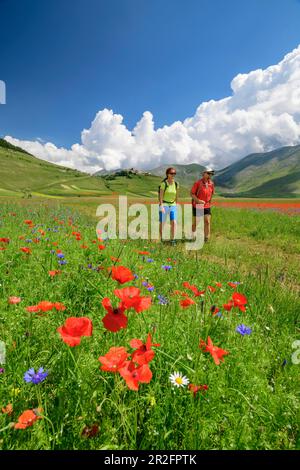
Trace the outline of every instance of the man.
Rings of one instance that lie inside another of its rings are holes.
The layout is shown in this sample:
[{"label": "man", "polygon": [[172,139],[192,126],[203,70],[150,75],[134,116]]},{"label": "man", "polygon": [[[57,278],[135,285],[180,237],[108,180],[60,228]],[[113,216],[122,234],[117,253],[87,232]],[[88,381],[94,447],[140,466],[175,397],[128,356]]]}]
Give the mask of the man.
[{"label": "man", "polygon": [[196,228],[199,221],[200,214],[197,214],[196,208],[196,204],[200,204],[204,206],[204,241],[208,243],[210,236],[211,212],[211,203],[212,197],[214,193],[214,184],[211,180],[211,176],[214,175],[214,170],[210,168],[206,168],[202,174],[202,178],[195,183],[192,188],[190,193],[192,198],[193,212],[193,222],[192,229],[194,236],[195,234]]}]

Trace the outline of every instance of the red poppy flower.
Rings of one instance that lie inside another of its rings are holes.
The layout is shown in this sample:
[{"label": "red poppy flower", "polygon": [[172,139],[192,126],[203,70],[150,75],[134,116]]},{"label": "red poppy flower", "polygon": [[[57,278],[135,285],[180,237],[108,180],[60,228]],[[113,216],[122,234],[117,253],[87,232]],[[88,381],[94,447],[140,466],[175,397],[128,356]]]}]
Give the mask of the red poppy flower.
[{"label": "red poppy flower", "polygon": [[7,249],[4,247],[0,247],[0,251],[5,251]]},{"label": "red poppy flower", "polygon": [[81,338],[83,336],[91,336],[93,327],[92,322],[89,318],[85,317],[70,317],[66,319],[65,324],[57,329],[60,334],[63,341],[67,344],[72,347],[80,344]]},{"label": "red poppy flower", "polygon": [[203,352],[209,352],[212,356],[216,365],[220,365],[220,361],[224,361],[224,360],[223,356],[229,354],[229,352],[218,347],[213,345],[212,341],[210,337],[208,337],[207,344],[202,340],[200,340],[200,345],[199,343],[200,350],[201,348]]},{"label": "red poppy flower", "polygon": [[216,286],[220,288],[222,287],[222,284],[219,282],[215,282]]},{"label": "red poppy flower", "polygon": [[143,255],[150,255],[150,252],[148,251],[138,251],[138,254]]},{"label": "red poppy flower", "polygon": [[53,277],[57,275],[62,273],[62,271],[60,270],[52,270],[47,273],[52,277]]},{"label": "red poppy flower", "polygon": [[128,318],[124,314],[125,308],[121,302],[117,308],[113,308],[111,302],[110,298],[104,298],[101,303],[108,313],[104,316],[102,320],[104,327],[108,330],[112,332],[116,332],[123,328],[127,328]]},{"label": "red poppy flower", "polygon": [[194,285],[190,285],[189,282],[183,282],[183,286],[188,289],[192,291],[196,297],[199,296],[203,296],[205,294],[205,290],[201,291],[199,291],[197,287]]},{"label": "red poppy flower", "polygon": [[233,287],[231,288],[235,289],[237,288],[237,284],[230,282],[226,283],[229,285],[227,286]]},{"label": "red poppy flower", "polygon": [[30,306],[26,307],[26,310],[29,312],[38,312],[39,310],[39,309],[38,305],[33,305],[35,306]]},{"label": "red poppy flower", "polygon": [[140,289],[133,286],[125,288],[119,289],[114,289],[114,293],[117,297],[121,299],[123,306],[127,309],[134,308],[137,313],[139,313],[149,308],[151,304],[151,297],[140,297]]},{"label": "red poppy flower", "polygon": [[1,410],[3,414],[6,414],[10,417],[13,412],[13,407],[11,403],[10,403],[4,407],[3,406]]},{"label": "red poppy flower", "polygon": [[24,220],[24,223],[28,225],[32,225],[33,224],[32,220]]},{"label": "red poppy flower", "polygon": [[38,303],[37,306],[39,309],[40,310],[44,312],[52,310],[54,305],[52,302],[48,301],[42,301]]},{"label": "red poppy flower", "polygon": [[53,302],[53,307],[51,308],[55,308],[58,311],[62,311],[66,310],[66,308],[63,304],[59,302],[55,302],[54,304]]},{"label": "red poppy flower", "polygon": [[[100,250],[104,250],[105,249],[105,245],[101,244],[99,245],[98,246],[99,251]],[[127,282],[126,280],[125,282]]]},{"label": "red poppy flower", "polygon": [[128,282],[134,279],[134,276],[132,272],[127,268],[123,266],[114,267],[116,266],[112,267],[112,279],[113,279],[117,281],[121,284],[127,283]]},{"label": "red poppy flower", "polygon": [[232,299],[234,303],[234,306],[239,308],[240,310],[244,312],[246,309],[245,305],[247,304],[247,298],[243,295],[239,293],[235,292],[232,296]]},{"label": "red poppy flower", "polygon": [[25,411],[19,416],[18,421],[14,426],[15,429],[25,429],[33,425],[36,420],[41,419],[41,415],[40,417],[38,408],[37,410],[27,410]]},{"label": "red poppy flower", "polygon": [[96,423],[91,426],[85,426],[81,433],[81,436],[87,438],[91,438],[96,436],[99,432],[99,425]]},{"label": "red poppy flower", "polygon": [[120,258],[118,258],[111,256],[110,258],[113,262],[117,262],[116,263],[121,261]]},{"label": "red poppy flower", "polygon": [[9,304],[17,304],[21,302],[21,298],[20,297],[12,296],[8,299]]},{"label": "red poppy flower", "polygon": [[201,391],[207,391],[209,387],[206,385],[200,385],[190,384],[189,383],[188,388],[194,395],[194,398],[198,392]]},{"label": "red poppy flower", "polygon": [[223,304],[223,308],[227,311],[229,311],[233,308],[234,304],[235,303],[231,300],[229,300],[227,304]]},{"label": "red poppy flower", "polygon": [[20,250],[25,253],[27,254],[31,254],[31,252],[30,248],[26,247],[21,247]]},{"label": "red poppy flower", "polygon": [[190,305],[195,304],[195,301],[190,298],[186,298],[186,299],[180,301],[180,304],[182,308],[188,308]]},{"label": "red poppy flower", "polygon": [[214,315],[216,315],[219,311],[220,313],[220,310],[217,306],[213,305],[210,309],[211,313]]},{"label": "red poppy flower", "polygon": [[138,391],[139,387],[139,383],[149,383],[152,378],[152,373],[150,369],[148,364],[144,364],[140,366],[136,367],[132,361],[127,361],[124,367],[120,368],[119,371],[120,375],[124,378],[129,389],[136,391]]},{"label": "red poppy flower", "polygon": [[127,352],[126,348],[122,347],[113,347],[104,355],[106,356],[100,356],[98,360],[101,362],[102,366],[101,365],[101,370],[111,372],[117,372],[120,368],[124,367],[125,363],[127,359],[130,355]]},{"label": "red poppy flower", "polygon": [[216,290],[217,289],[209,285],[207,287],[210,292],[215,292]]},{"label": "red poppy flower", "polygon": [[83,249],[87,249],[90,248],[86,245],[84,244],[79,247]]},{"label": "red poppy flower", "polygon": [[138,339],[132,339],[130,342],[130,346],[135,349],[133,353],[132,354],[132,361],[133,361],[140,365],[146,364],[150,362],[151,362],[155,355],[155,353],[152,349],[152,346],[158,347],[160,344],[151,343],[151,335],[149,332],[145,345],[142,341]]},{"label": "red poppy flower", "polygon": [[5,243],[9,243],[10,241],[10,239],[5,237],[1,237],[3,238],[0,238],[0,242]]}]

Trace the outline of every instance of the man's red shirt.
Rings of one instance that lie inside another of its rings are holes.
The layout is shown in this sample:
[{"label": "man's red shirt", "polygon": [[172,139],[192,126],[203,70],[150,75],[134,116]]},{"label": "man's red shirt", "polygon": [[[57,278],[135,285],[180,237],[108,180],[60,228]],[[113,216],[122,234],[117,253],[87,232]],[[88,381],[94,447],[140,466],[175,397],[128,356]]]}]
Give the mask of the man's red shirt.
[{"label": "man's red shirt", "polygon": [[[194,184],[192,188],[192,194],[196,196],[199,199],[205,201],[204,208],[208,208],[212,207],[210,202],[212,197],[214,193],[214,184],[211,180],[205,181],[203,178],[194,183]],[[197,203],[193,200],[192,204],[195,208]]]}]

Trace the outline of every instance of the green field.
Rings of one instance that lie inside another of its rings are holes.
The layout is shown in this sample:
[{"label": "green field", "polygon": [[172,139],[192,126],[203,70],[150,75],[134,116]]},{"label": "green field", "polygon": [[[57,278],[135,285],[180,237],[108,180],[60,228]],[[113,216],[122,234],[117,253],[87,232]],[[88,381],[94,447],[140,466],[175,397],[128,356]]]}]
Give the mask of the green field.
[{"label": "green field", "polygon": [[[292,360],[294,342],[300,339],[299,264],[300,258],[299,217],[271,212],[214,208],[212,241],[197,252],[185,251],[185,244],[178,242],[177,246],[145,240],[110,240],[100,243],[106,247],[100,250],[96,238],[95,199],[79,201],[75,198],[33,200],[1,198],[0,237],[9,238],[10,242],[1,241],[0,262],[0,338],[6,345],[6,359],[0,379],[0,447],[4,449],[299,449],[299,365]],[[128,344],[134,337],[146,341],[148,333],[152,333],[155,355],[149,365],[153,375],[149,383],[139,383],[138,391],[130,390],[121,374],[102,371],[98,358],[105,355],[111,347],[124,347],[132,354],[133,348]],[[118,300],[114,293],[115,288],[138,286],[142,296],[151,297],[151,307],[139,314],[132,309],[124,311],[128,318],[127,328],[114,333],[104,327],[102,320],[106,312],[101,303],[108,296],[116,307]],[[93,336],[82,337],[80,345],[72,347],[63,342],[57,330],[68,317],[88,317],[93,323]],[[114,264],[126,266],[138,277],[134,280],[119,286],[106,269]],[[194,396],[189,387],[175,388],[168,379],[173,372],[181,372],[193,385],[208,385],[208,390],[200,391]],[[229,352],[217,366],[211,355],[199,348],[200,339],[207,341],[209,336],[217,347]],[[25,307],[36,305],[43,300],[62,303],[67,310],[28,312]],[[247,304],[245,313],[235,307],[229,312],[223,307],[236,291],[247,297]],[[43,368],[50,374],[40,384],[26,383],[23,378],[26,370]],[[38,409],[38,420],[25,429],[14,429],[23,411]],[[186,281],[205,291],[204,297],[197,297],[182,284]],[[185,292],[195,303],[183,309],[179,301],[186,298],[173,292]],[[235,331],[240,323],[252,328],[251,334],[243,336]],[[61,250],[67,263],[60,265],[56,250]],[[10,296],[21,297],[20,303],[13,305],[8,302]],[[20,247],[29,247],[31,254],[22,253]],[[27,218],[33,221],[33,228],[24,223]],[[60,274],[49,276],[51,270],[61,270]],[[217,306],[222,314],[213,315],[212,311]],[[226,283],[239,282],[235,290]],[[81,232],[81,239],[77,240],[73,232]],[[168,304],[161,304],[159,295],[164,297]],[[139,254],[138,250],[149,251],[148,255]],[[162,269],[164,265],[171,266],[170,270]]]}]

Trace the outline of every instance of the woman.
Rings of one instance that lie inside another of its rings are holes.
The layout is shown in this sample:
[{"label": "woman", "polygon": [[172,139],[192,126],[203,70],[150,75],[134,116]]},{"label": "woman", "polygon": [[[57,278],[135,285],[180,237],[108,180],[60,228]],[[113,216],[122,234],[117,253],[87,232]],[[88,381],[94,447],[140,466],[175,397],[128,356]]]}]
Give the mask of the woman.
[{"label": "woman", "polygon": [[192,230],[194,235],[199,221],[200,214],[197,214],[196,204],[200,204],[204,206],[204,241],[207,242],[209,241],[211,229],[211,203],[212,197],[214,193],[214,184],[211,180],[211,176],[214,175],[214,170],[208,168],[203,171],[202,175],[202,179],[198,180],[193,186],[190,193],[192,198],[193,212],[193,219]]},{"label": "woman", "polygon": [[162,239],[162,235],[163,227],[166,221],[167,215],[170,214],[171,234],[171,243],[175,245],[175,235],[177,215],[177,210],[178,190],[179,186],[177,182],[175,182],[176,168],[171,167],[166,170],[166,178],[162,182],[159,187],[159,205],[160,239]]}]

